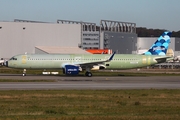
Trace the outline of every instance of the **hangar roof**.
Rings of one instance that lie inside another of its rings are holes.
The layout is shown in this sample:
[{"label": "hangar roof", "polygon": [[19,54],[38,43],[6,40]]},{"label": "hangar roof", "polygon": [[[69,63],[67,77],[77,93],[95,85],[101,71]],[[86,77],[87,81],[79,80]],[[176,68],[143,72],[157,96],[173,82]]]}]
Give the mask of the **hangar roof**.
[{"label": "hangar roof", "polygon": [[54,54],[52,53],[59,54],[92,54],[80,48],[76,47],[65,47],[51,46],[36,46],[35,49],[41,50],[40,51],[45,53],[48,54]]}]

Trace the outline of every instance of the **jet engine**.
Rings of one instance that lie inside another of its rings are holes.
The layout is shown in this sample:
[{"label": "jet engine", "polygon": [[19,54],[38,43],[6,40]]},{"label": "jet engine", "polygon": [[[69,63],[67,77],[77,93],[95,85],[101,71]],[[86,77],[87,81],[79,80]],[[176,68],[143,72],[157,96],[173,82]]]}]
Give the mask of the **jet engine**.
[{"label": "jet engine", "polygon": [[65,65],[64,70],[63,68],[63,73],[67,75],[75,75],[79,74],[79,66],[69,65]]}]

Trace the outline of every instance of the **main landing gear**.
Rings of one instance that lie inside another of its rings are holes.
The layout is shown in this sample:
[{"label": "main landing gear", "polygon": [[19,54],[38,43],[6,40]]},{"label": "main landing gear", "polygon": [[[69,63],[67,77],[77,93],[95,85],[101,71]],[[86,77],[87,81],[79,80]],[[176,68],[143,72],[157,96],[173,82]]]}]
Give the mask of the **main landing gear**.
[{"label": "main landing gear", "polygon": [[86,70],[85,76],[92,77],[92,73],[87,71]]},{"label": "main landing gear", "polygon": [[91,68],[87,67],[86,68],[85,76],[92,77],[92,72],[91,74],[90,69]]}]

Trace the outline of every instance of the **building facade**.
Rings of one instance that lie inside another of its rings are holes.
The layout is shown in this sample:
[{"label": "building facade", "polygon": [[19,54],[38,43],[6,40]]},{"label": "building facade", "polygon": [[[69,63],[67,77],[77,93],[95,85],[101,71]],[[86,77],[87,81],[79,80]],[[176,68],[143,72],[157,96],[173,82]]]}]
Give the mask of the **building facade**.
[{"label": "building facade", "polygon": [[21,20],[15,19],[14,22],[0,22],[0,58],[9,58],[17,54],[31,53],[35,53],[35,47],[37,46],[72,47],[78,47],[82,49],[110,49],[119,53],[125,53],[123,54],[132,53],[136,48],[136,40],[137,36],[135,32],[135,23],[120,22],[116,21],[100,20],[100,26],[98,26],[94,23],[78,21],[59,20],[55,23],[50,23],[37,21]]},{"label": "building facade", "polygon": [[102,49],[112,49],[112,51],[116,51],[116,53],[121,54],[134,54],[137,48],[137,39],[136,28],[136,24],[134,23],[125,22],[113,21],[105,20],[101,20],[100,25],[100,42],[101,40],[100,47]]},{"label": "building facade", "polygon": [[81,25],[79,24],[64,24],[36,22],[34,21],[16,21],[14,22],[0,22],[0,43],[1,41],[0,48],[0,58],[9,58],[17,54],[31,53],[35,53],[35,46],[60,46],[65,47],[63,46],[70,47],[78,47],[79,44],[81,44]]},{"label": "building facade", "polygon": [[[153,43],[158,39],[154,37],[147,38],[143,37],[137,37],[136,30],[136,25],[135,23],[104,20],[100,20],[100,26],[98,26],[94,23],[78,21],[59,20],[55,23],[49,23],[36,21],[20,20],[15,19],[14,22],[0,22],[0,58],[9,58],[17,54],[34,53],[38,51],[36,48],[37,46],[58,47],[75,47],[83,49],[109,49],[118,54],[136,54],[138,50],[145,49],[149,49]],[[171,38],[171,45],[168,47],[174,51],[175,56],[180,56],[180,38]]]}]

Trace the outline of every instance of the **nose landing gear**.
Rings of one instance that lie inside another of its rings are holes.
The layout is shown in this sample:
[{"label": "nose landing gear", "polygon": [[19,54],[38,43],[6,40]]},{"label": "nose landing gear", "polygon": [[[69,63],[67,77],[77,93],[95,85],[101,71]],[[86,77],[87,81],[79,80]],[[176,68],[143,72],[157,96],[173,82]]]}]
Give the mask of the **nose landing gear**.
[{"label": "nose landing gear", "polygon": [[24,69],[23,72],[22,76],[24,76],[22,77],[26,76],[26,69]]}]

